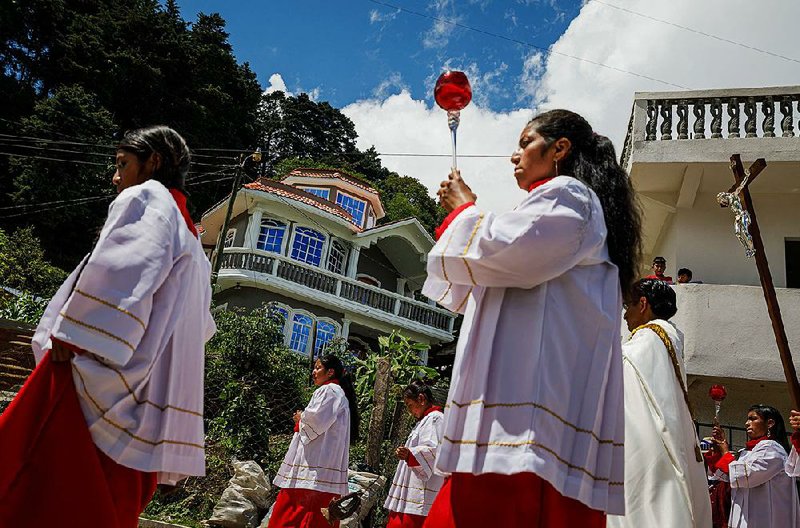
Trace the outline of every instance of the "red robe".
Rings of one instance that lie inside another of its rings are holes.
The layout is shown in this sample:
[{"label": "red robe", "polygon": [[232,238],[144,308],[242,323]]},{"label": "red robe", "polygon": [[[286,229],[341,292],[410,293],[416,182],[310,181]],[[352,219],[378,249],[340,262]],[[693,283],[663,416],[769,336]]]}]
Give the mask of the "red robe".
[{"label": "red robe", "polygon": [[545,480],[532,473],[521,473],[509,475],[491,473],[476,475],[456,472],[445,483],[435,500],[424,524],[424,528],[465,528],[510,527],[547,528],[563,527],[602,528],[606,527],[606,515],[602,511],[591,509],[579,501],[561,495]]},{"label": "red robe", "polygon": [[114,528],[137,528],[139,516],[151,498],[156,488],[156,474],[141,472],[119,465],[97,449],[92,440],[75,391],[70,361],[51,363],[49,352],[36,368],[18,394],[0,418],[0,452],[4,461],[0,466],[0,527],[43,527],[80,528],[93,527]]}]

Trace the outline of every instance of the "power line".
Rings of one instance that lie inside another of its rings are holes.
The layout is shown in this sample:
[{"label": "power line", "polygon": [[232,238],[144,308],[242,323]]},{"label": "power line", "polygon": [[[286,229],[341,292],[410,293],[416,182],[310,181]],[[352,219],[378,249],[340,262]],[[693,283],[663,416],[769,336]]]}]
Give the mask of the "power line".
[{"label": "power line", "polygon": [[52,205],[66,203],[75,203],[109,197],[110,195],[97,195],[95,196],[65,200],[58,200],[47,202],[37,202],[19,205],[8,206],[0,207],[0,211],[13,210],[35,207],[47,206]]},{"label": "power line", "polygon": [[620,68],[604,63],[558,51],[539,46],[532,43],[509,37],[474,27],[458,22],[401,7],[381,0],[366,0],[372,3],[395,9],[399,11],[414,15],[464,29],[495,38],[522,45],[541,51],[547,54],[553,54],[590,64],[659,83],[686,90],[690,90],[691,88],[664,80]]},{"label": "power line", "polygon": [[74,206],[75,205],[85,205],[89,203],[111,199],[114,197],[109,195],[100,197],[78,204],[67,204],[57,205],[50,207],[38,208],[34,210],[0,216],[2,220],[19,217],[37,214]]},{"label": "power line", "polygon": [[79,160],[71,160],[41,156],[37,156],[15,153],[4,152],[0,152],[0,155],[33,159],[62,162],[73,163],[103,167],[110,168],[108,164],[99,163],[87,161]]},{"label": "power line", "polygon": [[735,41],[709,33],[662,19],[657,18],[646,14],[600,0],[589,0],[590,3],[596,3],[646,19],[664,24],[693,33],[723,42],[761,53],[792,62],[800,64],[800,60],[759,48]]}]

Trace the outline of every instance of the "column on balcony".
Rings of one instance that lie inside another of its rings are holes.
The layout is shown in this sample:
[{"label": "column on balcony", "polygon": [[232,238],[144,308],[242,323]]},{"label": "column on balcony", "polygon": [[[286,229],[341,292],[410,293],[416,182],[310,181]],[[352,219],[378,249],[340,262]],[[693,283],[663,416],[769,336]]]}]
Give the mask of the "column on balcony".
[{"label": "column on balcony", "polygon": [[347,268],[347,273],[346,275],[348,278],[355,279],[357,273],[358,263],[360,256],[361,246],[353,245],[350,252],[348,259]]},{"label": "column on balcony", "polygon": [[244,246],[252,249],[256,249],[262,220],[262,209],[256,209],[250,216],[247,230],[247,234],[244,242]]},{"label": "column on balcony", "polygon": [[349,336],[349,332],[350,328],[351,320],[343,317],[342,322],[341,337],[346,340]]}]

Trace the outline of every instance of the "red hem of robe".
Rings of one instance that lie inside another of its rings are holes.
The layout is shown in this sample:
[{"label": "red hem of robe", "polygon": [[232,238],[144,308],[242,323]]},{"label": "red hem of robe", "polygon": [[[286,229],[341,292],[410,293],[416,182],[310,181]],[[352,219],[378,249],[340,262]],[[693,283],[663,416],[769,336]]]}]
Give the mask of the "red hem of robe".
[{"label": "red hem of robe", "polygon": [[792,444],[799,453],[800,453],[800,431],[795,431],[792,433],[791,440]]},{"label": "red hem of robe", "polygon": [[15,398],[0,418],[0,451],[4,460],[0,467],[0,526],[48,526],[73,527],[102,526],[106,528],[137,528],[139,516],[156,490],[157,474],[138,471],[118,464],[99,450],[93,442],[80,406],[73,380],[71,362],[51,362],[49,351],[33,372]]},{"label": "red hem of robe", "polygon": [[327,508],[331,500],[338,497],[337,494],[298,488],[284,488],[279,491],[267,528],[339,528],[339,521],[330,525],[321,512],[321,508]]},{"label": "red hem of robe", "polygon": [[445,218],[442,222],[439,227],[436,228],[434,232],[436,241],[437,241],[455,219],[459,214],[469,207],[475,205],[474,201],[463,204],[450,212]]},{"label": "red hem of robe", "polygon": [[606,527],[606,514],[602,511],[592,509],[578,501],[561,495],[545,480],[533,473],[524,473],[505,475],[491,473],[479,475],[456,473],[447,479],[433,503],[424,526],[426,528],[484,528],[488,526],[507,527],[524,526],[534,528],[568,527],[601,528]]},{"label": "red hem of robe", "polygon": [[388,517],[386,528],[422,528],[425,522],[426,518],[425,516],[390,511]]}]

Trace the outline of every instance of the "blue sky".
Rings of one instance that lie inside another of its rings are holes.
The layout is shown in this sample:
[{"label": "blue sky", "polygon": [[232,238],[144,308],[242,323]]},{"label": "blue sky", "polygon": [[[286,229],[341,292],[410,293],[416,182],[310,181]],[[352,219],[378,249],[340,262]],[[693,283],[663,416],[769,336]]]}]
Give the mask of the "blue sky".
[{"label": "blue sky", "polygon": [[[264,87],[268,88],[270,76],[278,72],[291,93],[306,91],[338,108],[358,100],[393,95],[405,87],[413,98],[431,100],[432,83],[443,68],[463,69],[472,75],[476,99],[484,106],[497,111],[504,111],[530,104],[531,95],[517,89],[526,74],[524,61],[534,51],[531,47],[442,23],[365,0],[302,1],[274,0],[181,0],[179,4],[186,19],[193,20],[198,12],[218,12],[225,18],[235,54],[239,60],[249,62]],[[391,4],[546,48],[559,38],[580,9],[580,0],[386,0]]]},{"label": "blue sky", "polygon": [[[355,122],[359,149],[375,146],[387,168],[419,179],[433,194],[450,170],[450,143],[445,114],[431,101],[434,81],[445,66],[466,71],[473,86],[474,102],[462,112],[458,141],[460,154],[459,167],[484,208],[495,211],[511,210],[525,194],[516,189],[509,157],[526,122],[539,110],[564,107],[584,115],[597,133],[609,136],[619,150],[624,141],[635,92],[800,85],[800,63],[795,26],[800,17],[799,0],[771,0],[767,18],[762,3],[751,0],[290,0],[178,0],[186,20],[193,20],[198,12],[220,12],[227,21],[230,40],[239,60],[249,62],[265,89],[283,88],[290,93],[308,92],[318,101],[328,101]],[[455,27],[377,4],[385,2],[499,35],[494,37]],[[547,51],[502,39],[525,41]]]}]

